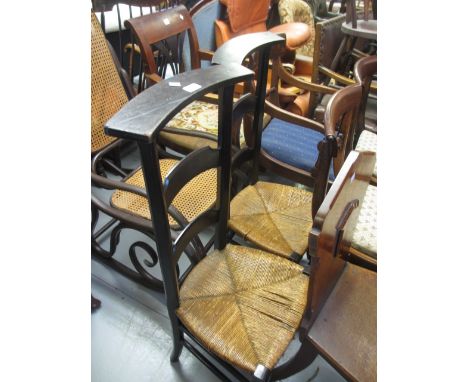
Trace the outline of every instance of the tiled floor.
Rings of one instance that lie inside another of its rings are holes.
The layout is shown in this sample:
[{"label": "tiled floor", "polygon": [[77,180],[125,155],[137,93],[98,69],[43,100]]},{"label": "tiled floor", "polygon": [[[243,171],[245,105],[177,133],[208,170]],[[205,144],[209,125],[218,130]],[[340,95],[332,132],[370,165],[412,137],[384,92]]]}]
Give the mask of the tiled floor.
[{"label": "tiled floor", "polygon": [[[91,326],[92,330],[92,380],[98,382],[191,381],[218,381],[218,378],[187,350],[183,350],[179,363],[171,364],[168,358],[172,347],[170,332],[170,326],[164,301],[164,294],[150,290],[124,277],[97,261],[92,259],[92,294],[102,301],[102,306],[92,314]],[[287,380],[292,382],[297,381],[337,382],[345,380],[321,358],[317,358],[308,368]],[[136,239],[152,243],[146,236],[133,230],[123,230],[115,257],[131,267],[131,262],[128,255],[128,248]],[[135,168],[139,162],[139,156],[135,148],[123,152],[124,168]],[[112,192],[100,189],[93,189],[93,192],[106,202]],[[297,348],[298,342],[294,341],[285,354],[285,359]],[[202,233],[201,240],[206,242],[212,233]],[[108,248],[108,237],[103,236],[101,240],[104,247]],[[155,268],[147,269],[155,275],[159,273],[157,264]],[[98,226],[104,223],[105,219],[101,219]],[[275,180],[269,176],[264,180]],[[143,259],[145,254],[139,254]]]}]

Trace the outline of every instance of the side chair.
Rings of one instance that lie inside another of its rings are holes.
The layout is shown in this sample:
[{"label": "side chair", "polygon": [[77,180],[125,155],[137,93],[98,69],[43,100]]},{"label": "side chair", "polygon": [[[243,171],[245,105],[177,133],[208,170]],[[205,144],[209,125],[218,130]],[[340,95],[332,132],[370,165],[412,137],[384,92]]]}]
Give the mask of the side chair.
[{"label": "side chair", "polygon": [[[265,381],[282,379],[305,368],[314,359],[317,352],[313,337],[308,334],[320,309],[337,280],[333,272],[322,266],[313,269],[313,277],[308,277],[305,268],[286,259],[252,248],[228,244],[228,230],[231,172],[231,146],[232,124],[247,112],[255,114],[255,124],[259,129],[264,102],[269,49],[283,40],[267,32],[233,39],[214,55],[213,66],[180,74],[172,78],[184,86],[195,82],[201,86],[191,93],[183,91],[181,87],[171,87],[168,80],[161,81],[136,97],[108,121],[105,128],[107,134],[136,141],[140,150],[154,233],[165,287],[167,307],[172,330],[173,349],[169,360],[177,362],[184,346],[223,380],[236,381]],[[158,133],[175,114],[195,100],[212,91],[219,94],[218,144],[216,149],[207,147],[196,150],[185,157],[163,182],[156,147]],[[212,208],[193,220],[174,242],[171,238],[167,208],[174,196],[192,177],[211,168],[218,168],[217,200]],[[201,258],[183,279],[179,280],[174,266],[180,253],[195,235],[214,223],[216,227],[215,250]],[[240,65],[244,58],[254,50],[259,50],[259,67],[255,93],[250,93],[233,102],[234,84],[252,80],[254,72]],[[337,179],[353,179],[352,187],[361,192],[369,178],[373,162],[363,167],[354,155],[352,162],[342,167],[352,169]],[[283,365],[276,365],[298,329],[301,346],[297,353]],[[357,206],[363,197],[351,191],[353,206]],[[341,236],[335,241],[337,249],[341,249]],[[161,106],[164,99],[170,107]],[[318,249],[322,249],[323,242],[319,240]],[[368,157],[363,152],[356,157]],[[323,249],[329,252],[328,243]],[[316,298],[316,290],[322,293]]]}]

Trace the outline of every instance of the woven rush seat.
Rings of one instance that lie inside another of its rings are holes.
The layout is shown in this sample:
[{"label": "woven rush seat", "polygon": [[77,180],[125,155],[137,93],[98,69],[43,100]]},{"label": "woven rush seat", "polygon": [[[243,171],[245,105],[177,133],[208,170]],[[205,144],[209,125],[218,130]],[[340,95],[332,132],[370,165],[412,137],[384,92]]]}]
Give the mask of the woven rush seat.
[{"label": "woven rush seat", "polygon": [[[210,169],[200,174],[194,178],[182,188],[173,201],[172,205],[189,221],[193,219],[213,205],[216,199],[216,195],[217,173],[216,169]],[[116,190],[111,197],[111,203],[114,207],[142,217],[151,220],[148,202],[146,198],[126,191]],[[125,180],[126,183],[145,189],[145,184],[142,170],[138,169]],[[168,173],[178,162],[177,160],[167,159],[160,160],[161,175],[164,179]],[[169,215],[169,222],[172,227],[177,227],[178,223]]]},{"label": "woven rush seat", "polygon": [[377,187],[369,185],[366,192],[353,235],[351,246],[375,259],[377,258]]},{"label": "woven rush seat", "polygon": [[304,311],[307,298],[308,277],[302,273],[303,267],[290,261],[257,249],[232,245],[227,245],[224,250],[214,252],[203,259],[188,276],[180,290],[180,306],[177,310],[177,315],[182,322],[197,338],[203,345],[223,359],[245,370],[253,372],[259,364],[272,369],[286,349],[299,325]]},{"label": "woven rush seat", "polygon": [[[358,151],[369,151],[378,153],[377,152],[377,134],[371,132],[366,130],[363,130],[359,137],[355,150]],[[377,178],[377,160],[374,169],[373,176]]]},{"label": "woven rush seat", "polygon": [[302,256],[306,250],[308,245],[307,238],[312,226],[311,207],[313,194],[308,191],[294,187],[273,183],[259,181],[254,185],[245,188],[232,199],[231,206],[229,228],[247,240],[272,253],[288,258]]}]

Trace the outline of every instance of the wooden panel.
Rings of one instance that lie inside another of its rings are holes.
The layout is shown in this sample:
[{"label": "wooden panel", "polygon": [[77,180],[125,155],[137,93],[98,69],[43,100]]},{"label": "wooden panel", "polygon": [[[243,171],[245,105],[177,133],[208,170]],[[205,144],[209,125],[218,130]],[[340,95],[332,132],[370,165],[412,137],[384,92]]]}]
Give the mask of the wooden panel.
[{"label": "wooden panel", "polygon": [[376,292],[377,282],[377,274],[363,268],[348,263],[342,275],[321,311],[309,333],[309,339],[319,350],[320,354],[348,379],[362,382],[369,381],[377,381],[377,350],[376,346],[377,338],[377,315],[376,308],[377,296]]}]

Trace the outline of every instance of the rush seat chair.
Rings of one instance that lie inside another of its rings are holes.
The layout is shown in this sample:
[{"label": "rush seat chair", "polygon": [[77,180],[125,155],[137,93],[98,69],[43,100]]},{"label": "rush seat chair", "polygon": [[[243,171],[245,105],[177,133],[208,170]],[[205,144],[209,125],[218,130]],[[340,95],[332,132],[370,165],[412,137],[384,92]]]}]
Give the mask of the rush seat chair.
[{"label": "rush seat chair", "polygon": [[[355,128],[364,121],[364,114],[371,81],[376,70],[376,56],[361,59],[356,65],[356,74],[358,85],[351,85],[338,91],[330,99],[325,112],[325,123],[323,128],[326,133],[326,138],[320,131],[320,124],[275,108],[267,101],[265,107],[265,113],[275,112],[274,117],[261,134],[261,148],[259,152],[259,163],[268,170],[283,177],[314,187],[312,192],[300,188],[252,180],[250,186],[242,190],[233,198],[229,226],[238,236],[252,242],[260,248],[299,262],[308,246],[307,231],[303,222],[307,221],[311,225],[316,212],[323,199],[328,188],[329,174],[337,174],[352,148]],[[369,185],[350,249],[352,261],[374,270],[377,266],[377,188],[373,185]],[[348,112],[347,120],[336,112],[339,108],[342,113]],[[326,148],[333,138],[335,146]],[[337,121],[347,122],[348,124],[338,126]],[[333,160],[333,171],[330,171],[330,160]],[[285,120],[284,115],[288,116],[289,120]],[[356,90],[362,88],[362,99],[361,92]]]},{"label": "rush seat chair", "polygon": [[[328,187],[330,170],[333,158],[334,174],[337,174],[349,151],[345,149],[349,145],[344,138],[353,135],[356,116],[361,100],[362,89],[360,85],[352,85],[340,90],[332,96],[326,110],[324,126],[309,120],[310,130],[303,126],[289,124],[297,130],[296,134],[306,134],[302,137],[297,135],[297,141],[303,151],[314,156],[311,161],[312,165],[309,169],[309,176],[314,176],[314,192],[295,187],[269,182],[251,180],[251,185],[240,191],[232,200],[229,227],[242,238],[252,242],[263,249],[289,259],[296,261],[300,260],[308,247],[307,236],[312,226],[313,218],[326,193]],[[293,138],[280,133],[277,137],[278,142]],[[318,137],[309,140],[307,135],[309,131]],[[265,131],[260,138],[265,139]]]},{"label": "rush seat chair", "polygon": [[[231,124],[246,112],[253,112],[256,116],[256,123],[260,126],[266,83],[267,61],[270,47],[282,41],[277,36],[269,33],[255,36],[247,47],[248,40],[243,39],[243,50],[234,53],[232,48],[216,52],[213,61],[217,65],[180,74],[173,79],[183,84],[198,83],[201,87],[191,93],[170,86],[167,80],[163,80],[135,98],[133,102],[126,105],[106,124],[106,134],[136,141],[141,153],[154,233],[165,287],[167,308],[172,330],[173,349],[169,360],[177,361],[184,346],[223,380],[262,381],[282,379],[301,370],[313,361],[317,354],[314,336],[309,336],[309,330],[314,328],[314,320],[338,279],[333,271],[321,266],[313,269],[313,278],[308,277],[303,267],[288,260],[256,249],[229,244],[227,225],[229,213],[231,170]],[[219,93],[218,149],[207,147],[199,149],[186,156],[163,183],[156,148],[156,137],[169,119],[188,104],[214,90]],[[214,207],[193,220],[175,241],[171,240],[167,208],[175,194],[193,177],[210,168],[218,168],[217,200]],[[216,228],[215,248],[198,262],[180,282],[174,264],[192,236],[214,224]],[[254,78],[254,73],[239,64],[251,49],[260,49],[260,63],[255,94],[250,93],[233,103],[234,84]],[[342,167],[349,169],[343,178],[348,182],[354,173],[353,185],[361,191],[370,174],[373,162],[364,169],[354,161]],[[301,346],[297,353],[287,362],[277,367],[277,363],[298,330]],[[359,204],[363,196],[352,193],[353,207]],[[165,98],[171,107],[153,107]],[[324,245],[319,236],[318,248],[329,252],[329,245]],[[340,237],[336,242],[339,255],[341,248]],[[318,251],[323,259],[329,254]],[[233,62],[233,55],[242,57]],[[228,44],[237,42],[233,38]]]}]

